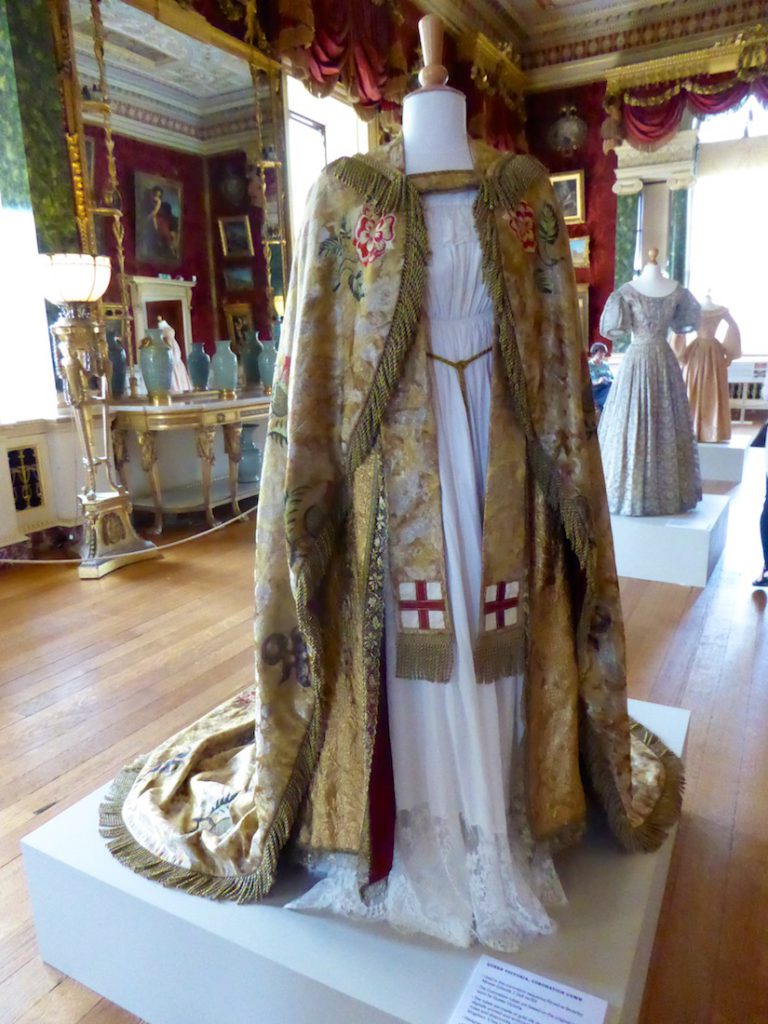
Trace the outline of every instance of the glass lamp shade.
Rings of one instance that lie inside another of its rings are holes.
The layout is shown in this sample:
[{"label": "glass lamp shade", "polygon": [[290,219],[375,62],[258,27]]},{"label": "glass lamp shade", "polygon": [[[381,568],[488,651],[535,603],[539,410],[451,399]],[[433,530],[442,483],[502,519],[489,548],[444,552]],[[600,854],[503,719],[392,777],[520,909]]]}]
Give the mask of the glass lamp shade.
[{"label": "glass lamp shade", "polygon": [[39,256],[39,265],[41,274],[43,294],[49,302],[59,305],[78,303],[95,302],[102,296],[108,287],[111,276],[111,264],[108,256],[93,256],[85,254],[52,254]]}]

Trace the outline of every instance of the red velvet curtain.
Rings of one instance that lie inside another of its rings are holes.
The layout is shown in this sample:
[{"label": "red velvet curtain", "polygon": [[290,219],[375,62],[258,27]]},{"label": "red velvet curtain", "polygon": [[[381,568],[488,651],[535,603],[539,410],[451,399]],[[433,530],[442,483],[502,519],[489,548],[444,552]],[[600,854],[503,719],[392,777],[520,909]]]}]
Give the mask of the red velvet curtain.
[{"label": "red velvet curtain", "polygon": [[303,73],[308,87],[319,94],[327,95],[339,81],[349,90],[350,95],[361,109],[376,109],[384,100],[399,99],[406,88],[406,66],[403,49],[390,4],[361,0],[281,0],[281,31],[277,44],[283,55],[290,57],[297,71]]},{"label": "red velvet curtain", "polygon": [[768,103],[768,75],[757,78],[752,83],[739,80],[733,72],[719,75],[702,75],[678,82],[670,82],[629,90],[623,96],[622,117],[626,139],[637,148],[654,149],[662,145],[677,132],[687,107],[701,115],[720,113],[737,106],[751,93],[758,96],[762,103]]}]

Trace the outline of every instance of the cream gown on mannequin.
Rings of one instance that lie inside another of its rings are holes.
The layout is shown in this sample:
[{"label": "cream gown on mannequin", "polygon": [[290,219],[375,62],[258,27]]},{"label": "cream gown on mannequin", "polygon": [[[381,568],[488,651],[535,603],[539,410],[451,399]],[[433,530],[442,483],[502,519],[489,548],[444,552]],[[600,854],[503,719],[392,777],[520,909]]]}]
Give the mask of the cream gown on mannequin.
[{"label": "cream gown on mannequin", "polygon": [[[678,334],[672,344],[683,371],[693,422],[694,436],[698,441],[712,443],[728,441],[731,436],[731,419],[728,386],[728,366],[741,355],[740,331],[727,308],[716,304],[708,297],[702,305],[701,319],[696,337],[688,345],[684,336]],[[722,343],[715,335],[722,321],[728,325]]]},{"label": "cream gown on mannequin", "polygon": [[[402,930],[428,934],[463,947],[475,940],[498,950],[512,951],[528,936],[553,930],[543,903],[561,903],[564,897],[547,850],[533,846],[525,824],[520,761],[522,750],[521,675],[482,685],[476,681],[472,653],[480,595],[483,508],[491,398],[491,352],[494,341],[492,305],[481,276],[481,254],[473,217],[474,190],[425,195],[424,205],[431,250],[426,305],[430,344],[430,385],[436,416],[448,587],[456,637],[455,669],[448,684],[398,678],[394,673],[395,599],[387,590],[387,697],[397,812],[394,860],[385,895],[364,905],[358,896],[356,865],[337,860],[324,880],[293,906],[385,919]],[[454,90],[433,88],[409,96],[403,113],[407,173],[472,167],[464,121],[464,98]],[[428,125],[440,125],[440,145],[431,145],[423,117]],[[465,361],[463,388],[456,362]]]}]

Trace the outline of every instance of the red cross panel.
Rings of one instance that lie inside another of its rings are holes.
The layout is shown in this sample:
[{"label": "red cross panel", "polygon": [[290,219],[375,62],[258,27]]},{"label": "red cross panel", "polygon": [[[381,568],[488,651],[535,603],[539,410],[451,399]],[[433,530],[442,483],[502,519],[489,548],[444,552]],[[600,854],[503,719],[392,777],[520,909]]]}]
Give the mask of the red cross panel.
[{"label": "red cross panel", "polygon": [[485,631],[492,631],[515,625],[518,621],[519,585],[518,581],[512,581],[486,586],[484,606],[483,605]]},{"label": "red cross panel", "polygon": [[445,603],[442,591],[442,584],[438,581],[427,581],[422,580],[399,583],[399,600],[401,625],[404,629],[435,630],[445,629]]}]

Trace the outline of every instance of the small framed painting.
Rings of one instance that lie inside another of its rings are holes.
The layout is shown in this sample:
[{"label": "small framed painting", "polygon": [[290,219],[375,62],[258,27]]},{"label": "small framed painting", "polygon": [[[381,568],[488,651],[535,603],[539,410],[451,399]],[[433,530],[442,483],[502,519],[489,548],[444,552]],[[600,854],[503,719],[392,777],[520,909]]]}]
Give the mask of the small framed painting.
[{"label": "small framed painting", "polygon": [[243,349],[246,338],[246,332],[253,330],[254,326],[252,307],[247,303],[239,303],[235,304],[224,304],[224,310],[226,319],[228,336],[232,350],[239,356]]},{"label": "small framed painting", "polygon": [[559,203],[566,224],[576,224],[583,223],[585,219],[585,179],[583,170],[550,175],[550,180]]},{"label": "small framed painting", "polygon": [[580,237],[572,237],[569,239],[573,268],[589,268],[589,252],[590,240],[589,236],[582,236]]},{"label": "small framed painting", "polygon": [[225,287],[228,292],[244,291],[254,289],[254,280],[253,267],[249,265],[223,267],[223,273]]},{"label": "small framed painting", "polygon": [[249,218],[247,214],[236,216],[220,217],[218,221],[223,255],[228,258],[240,258],[254,255],[254,247]]},{"label": "small framed painting", "polygon": [[589,284],[577,284],[577,292],[579,315],[582,333],[582,340],[585,350],[589,350],[590,337],[589,326]]},{"label": "small framed painting", "polygon": [[142,172],[135,172],[136,226],[135,224],[136,261],[154,264],[163,264],[169,267],[178,266],[181,261],[182,183]]}]

